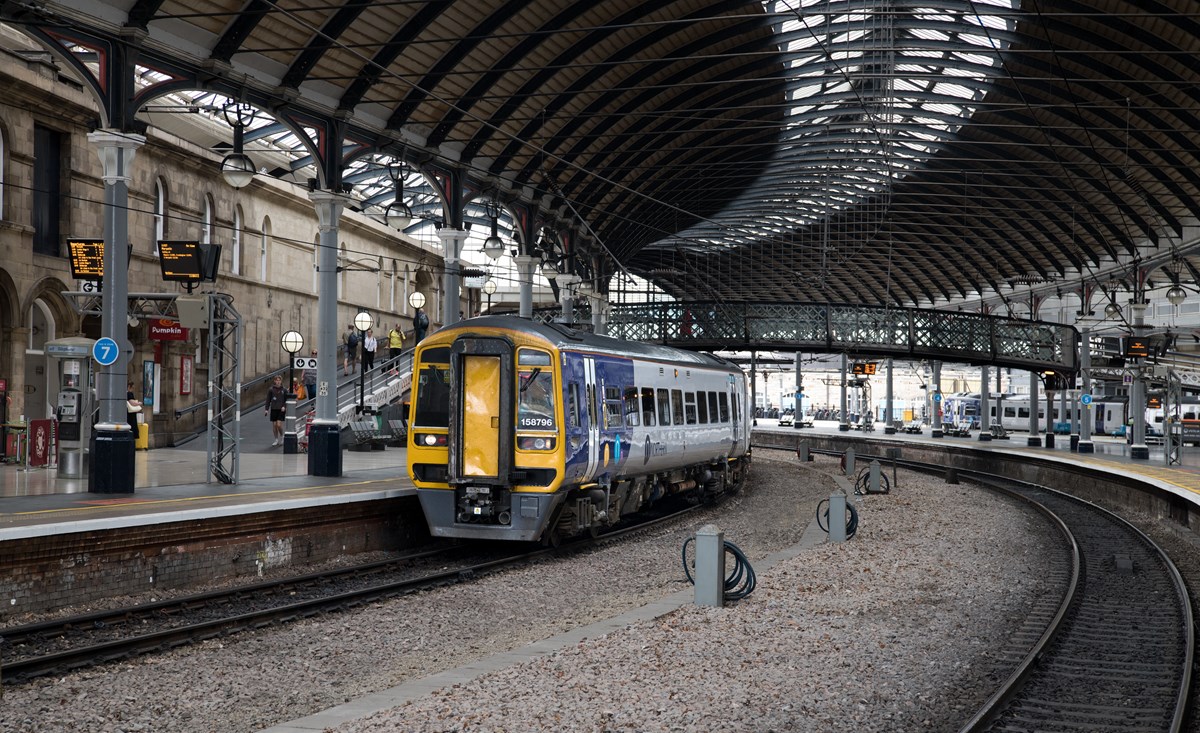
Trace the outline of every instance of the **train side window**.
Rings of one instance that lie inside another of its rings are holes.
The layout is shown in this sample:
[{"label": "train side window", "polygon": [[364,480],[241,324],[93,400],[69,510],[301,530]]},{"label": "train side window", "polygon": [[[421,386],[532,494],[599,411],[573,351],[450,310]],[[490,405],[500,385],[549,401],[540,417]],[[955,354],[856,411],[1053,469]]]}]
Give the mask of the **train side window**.
[{"label": "train side window", "polygon": [[682,390],[671,390],[672,416],[672,422],[676,425],[681,425],[685,424],[684,413],[684,403]]},{"label": "train side window", "polygon": [[567,412],[567,418],[569,426],[576,428],[580,427],[579,409],[580,399],[578,383],[573,382],[569,384]]},{"label": "train side window", "polygon": [[1018,418],[1022,418],[1027,419],[1030,415],[1030,411],[1028,407],[1019,407],[1018,410]]},{"label": "train side window", "polygon": [[604,406],[605,418],[604,429],[614,429],[624,427],[623,417],[622,402],[620,388],[613,386],[604,386]]},{"label": "train side window", "polygon": [[658,419],[659,425],[664,426],[671,425],[671,414],[669,392],[665,389],[659,389],[657,392],[657,399]]},{"label": "train side window", "polygon": [[708,392],[708,410],[710,422],[718,422],[719,418],[718,401],[718,397],[716,392]]},{"label": "train side window", "polygon": [[708,406],[707,393],[703,391],[696,392],[697,410],[697,422],[703,424],[709,422]]},{"label": "train side window", "polygon": [[637,387],[626,387],[623,394],[623,398],[626,426],[635,427],[640,424],[639,403],[639,396]]},{"label": "train side window", "polygon": [[1016,408],[1012,407],[1004,407],[1003,410],[1003,416],[1006,418],[1016,418]]},{"label": "train side window", "polygon": [[654,426],[656,423],[655,415],[654,392],[654,388],[641,388],[641,401],[643,424],[648,427]]},{"label": "train side window", "polygon": [[696,396],[694,392],[687,392],[684,397],[685,417],[687,424],[692,425],[697,424],[698,419],[697,414]]},{"label": "train side window", "polygon": [[730,423],[730,416],[728,400],[728,395],[723,392],[719,394],[719,415],[721,423]]}]

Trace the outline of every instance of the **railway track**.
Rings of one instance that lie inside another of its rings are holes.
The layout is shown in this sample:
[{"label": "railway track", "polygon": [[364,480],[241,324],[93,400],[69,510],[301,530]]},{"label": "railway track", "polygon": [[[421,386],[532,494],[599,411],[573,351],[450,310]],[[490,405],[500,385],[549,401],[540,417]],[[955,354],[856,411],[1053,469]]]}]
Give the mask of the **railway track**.
[{"label": "railway track", "polygon": [[986,483],[997,483],[1047,508],[1068,527],[1079,556],[1078,570],[1041,636],[1002,687],[962,729],[960,733],[1078,730],[1101,731],[1181,731],[1190,690],[1195,638],[1190,602],[1182,577],[1166,554],[1140,531],[1121,518],[1093,504],[1045,488],[975,476]]},{"label": "railway track", "polygon": [[[960,469],[958,475],[1028,502],[1052,520],[1062,534],[1065,549],[1052,578],[1063,591],[1061,596],[1042,598],[999,655],[1014,662],[1014,672],[962,728],[959,733],[1014,733],[1020,731],[1127,731],[1176,733],[1183,729],[1189,696],[1195,643],[1193,618],[1187,587],[1168,555],[1141,531],[1118,516],[1094,504],[1051,489],[1003,477]],[[944,472],[946,467],[897,459],[898,466],[926,472]],[[834,451],[818,451],[827,455],[840,455]]]},{"label": "railway track", "polygon": [[613,540],[677,519],[702,507],[688,506],[676,511],[654,516],[642,522],[553,548],[488,544],[445,545],[404,554],[397,558],[158,602],[113,609],[0,630],[0,673],[6,686],[91,666],[160,652],[222,636],[287,623],[325,613],[340,612],[391,597],[470,580],[504,567],[560,552],[570,552]]}]

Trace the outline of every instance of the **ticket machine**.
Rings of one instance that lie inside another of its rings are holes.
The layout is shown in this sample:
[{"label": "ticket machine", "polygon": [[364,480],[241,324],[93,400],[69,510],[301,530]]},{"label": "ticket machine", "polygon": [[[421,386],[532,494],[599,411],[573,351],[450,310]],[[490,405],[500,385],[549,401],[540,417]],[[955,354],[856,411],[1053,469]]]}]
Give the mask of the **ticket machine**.
[{"label": "ticket machine", "polygon": [[47,393],[52,401],[58,425],[58,476],[64,478],[84,478],[87,474],[87,453],[92,425],[93,389],[92,350],[95,340],[81,337],[74,337],[48,341],[45,346],[45,354],[52,358],[56,368],[48,370],[51,375]]}]

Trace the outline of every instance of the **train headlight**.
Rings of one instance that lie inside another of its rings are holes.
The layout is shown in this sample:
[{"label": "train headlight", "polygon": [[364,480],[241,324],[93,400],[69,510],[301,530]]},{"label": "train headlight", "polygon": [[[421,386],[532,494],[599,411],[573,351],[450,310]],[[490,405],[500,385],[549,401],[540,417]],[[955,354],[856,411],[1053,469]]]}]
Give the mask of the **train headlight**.
[{"label": "train headlight", "polygon": [[524,437],[518,437],[517,444],[518,449],[525,450],[548,451],[553,450],[555,446],[555,438],[546,436],[528,436]]},{"label": "train headlight", "polygon": [[432,447],[445,446],[447,443],[447,436],[443,434],[423,434],[419,433],[414,435],[414,443],[419,446],[426,447]]}]

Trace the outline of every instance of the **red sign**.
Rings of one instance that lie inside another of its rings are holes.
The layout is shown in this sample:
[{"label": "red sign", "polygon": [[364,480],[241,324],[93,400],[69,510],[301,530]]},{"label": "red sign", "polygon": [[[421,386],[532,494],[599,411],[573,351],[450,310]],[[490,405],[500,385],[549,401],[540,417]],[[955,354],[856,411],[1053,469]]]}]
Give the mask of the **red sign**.
[{"label": "red sign", "polygon": [[188,338],[188,329],[183,327],[176,321],[165,319],[149,320],[149,338],[155,340],[169,340],[186,341]]},{"label": "red sign", "polygon": [[48,419],[30,420],[29,428],[28,461],[30,467],[46,466],[49,462],[52,439],[52,420]]}]

